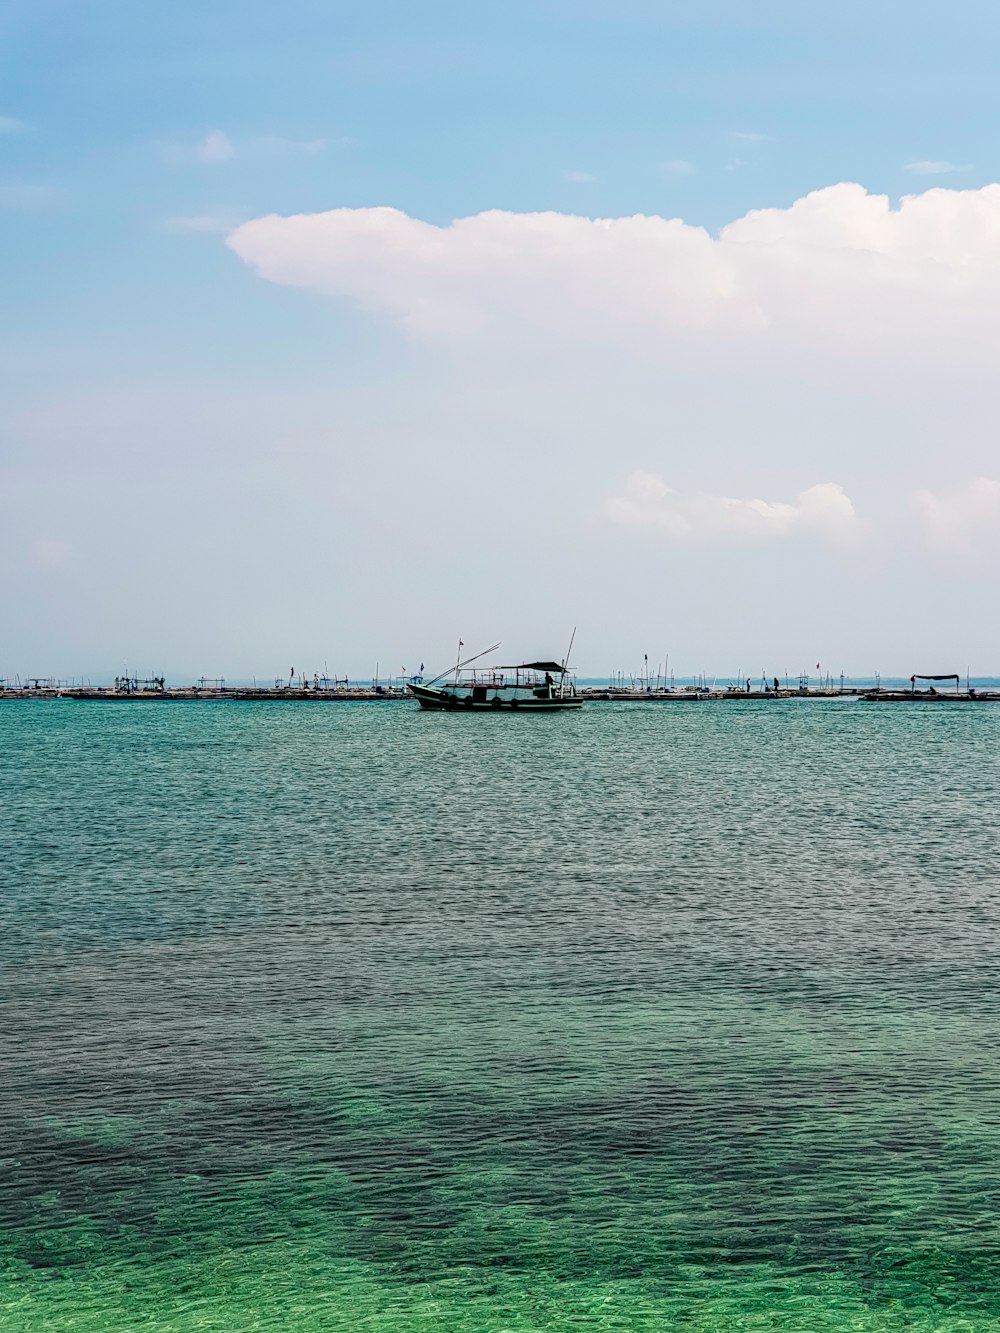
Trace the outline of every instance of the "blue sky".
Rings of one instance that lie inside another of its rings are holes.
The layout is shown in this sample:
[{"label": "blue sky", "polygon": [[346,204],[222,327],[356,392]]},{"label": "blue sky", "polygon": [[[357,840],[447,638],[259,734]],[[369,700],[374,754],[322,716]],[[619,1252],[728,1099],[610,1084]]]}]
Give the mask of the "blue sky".
[{"label": "blue sky", "polygon": [[[0,5],[0,249],[5,316],[0,336],[0,546],[10,617],[0,672],[114,672],[123,654],[175,672],[265,673],[290,653],[360,672],[372,658],[432,656],[457,636],[512,637],[532,653],[554,620],[581,623],[581,663],[601,671],[658,634],[690,668],[733,669],[749,655],[835,660],[849,670],[912,668],[946,643],[989,670],[999,659],[970,602],[957,604],[941,568],[960,557],[942,538],[971,513],[985,534],[958,554],[975,576],[992,570],[990,489],[995,403],[987,367],[953,353],[967,327],[985,337],[977,308],[952,309],[943,357],[929,315],[913,389],[896,359],[845,365],[842,379],[806,390],[802,370],[773,357],[752,369],[724,331],[651,367],[635,319],[612,349],[567,353],[567,328],[550,327],[529,359],[519,353],[547,315],[511,305],[478,251],[457,253],[435,287],[393,304],[384,291],[423,271],[419,237],[398,272],[386,254],[287,276],[282,237],[226,244],[235,227],[268,216],[355,210],[373,245],[379,206],[439,227],[493,209],[510,218],[502,245],[522,245],[518,214],[677,218],[714,233],[754,209],[785,210],[811,192],[851,181],[891,201],[935,187],[972,193],[997,180],[995,57],[1000,21],[996,6],[591,3],[425,4],[30,2]],[[491,324],[491,342],[464,352],[413,321],[473,269],[477,320]],[[832,565],[796,497],[833,484],[849,495],[865,535]],[[579,571],[589,594],[513,590],[497,550],[514,544],[536,565]],[[925,515],[940,541],[925,552],[920,596],[910,586],[918,540],[886,518],[901,466],[913,470],[913,493],[895,508]],[[784,570],[799,610],[731,592],[734,563],[751,590]],[[493,486],[497,453],[522,443],[537,472],[507,490]],[[901,624],[889,624],[867,585],[872,567],[893,587]],[[485,580],[444,568],[478,538]],[[719,537],[723,501],[750,526],[693,547],[693,532]],[[822,343],[824,361],[850,356],[845,322]],[[696,599],[677,587],[677,571],[695,567],[708,584]],[[622,594],[625,572],[638,566],[663,578]],[[227,597],[205,592],[204,569],[227,571]],[[772,541],[758,541],[749,504],[761,502]],[[596,282],[598,257],[561,291]],[[544,286],[548,273],[527,266],[515,281]],[[556,268],[578,242],[558,232]],[[666,515],[659,486],[686,497]],[[617,267],[602,297],[617,307]],[[346,254],[341,231],[321,242]],[[936,490],[943,455],[950,492]]]}]

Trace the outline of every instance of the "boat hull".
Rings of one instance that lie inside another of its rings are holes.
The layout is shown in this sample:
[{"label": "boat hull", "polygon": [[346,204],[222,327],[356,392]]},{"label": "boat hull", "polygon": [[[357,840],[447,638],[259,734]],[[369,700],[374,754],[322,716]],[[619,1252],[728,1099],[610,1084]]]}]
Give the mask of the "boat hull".
[{"label": "boat hull", "polygon": [[583,699],[575,695],[560,695],[503,698],[500,694],[483,700],[474,699],[471,694],[458,694],[448,689],[440,690],[410,684],[409,691],[422,708],[460,713],[471,712],[506,712],[529,713],[575,710],[582,708]]}]

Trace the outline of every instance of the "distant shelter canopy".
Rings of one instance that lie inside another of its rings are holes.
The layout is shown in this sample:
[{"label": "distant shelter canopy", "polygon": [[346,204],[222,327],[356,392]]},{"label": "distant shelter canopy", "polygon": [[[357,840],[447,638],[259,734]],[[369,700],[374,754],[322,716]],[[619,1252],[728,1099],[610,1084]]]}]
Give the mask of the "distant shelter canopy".
[{"label": "distant shelter canopy", "polygon": [[918,680],[943,681],[948,681],[953,680],[957,682],[961,679],[959,673],[937,674],[927,674],[913,673],[909,678],[912,683]]}]

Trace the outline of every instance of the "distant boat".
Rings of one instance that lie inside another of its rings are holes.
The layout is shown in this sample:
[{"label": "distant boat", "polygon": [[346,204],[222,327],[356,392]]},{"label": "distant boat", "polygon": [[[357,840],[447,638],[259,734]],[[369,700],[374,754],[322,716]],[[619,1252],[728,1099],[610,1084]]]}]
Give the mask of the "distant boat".
[{"label": "distant boat", "polygon": [[582,708],[583,699],[577,692],[566,662],[538,661],[468,670],[468,664],[487,654],[482,653],[464,663],[460,662],[446,674],[447,678],[439,677],[425,685],[412,682],[407,687],[422,708],[455,711],[516,711],[526,713],[546,712]]}]

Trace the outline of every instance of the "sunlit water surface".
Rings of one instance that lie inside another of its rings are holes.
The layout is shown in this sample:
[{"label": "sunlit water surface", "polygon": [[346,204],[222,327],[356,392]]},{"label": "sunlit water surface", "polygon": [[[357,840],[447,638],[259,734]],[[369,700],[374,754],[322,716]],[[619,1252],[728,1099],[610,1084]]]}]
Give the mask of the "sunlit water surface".
[{"label": "sunlit water surface", "polygon": [[1000,1330],[999,707],[790,702],[674,706],[598,704],[566,716],[432,716],[409,705],[0,703],[0,1156],[0,1328],[10,1330],[376,1330],[380,1333],[558,1330]]}]

